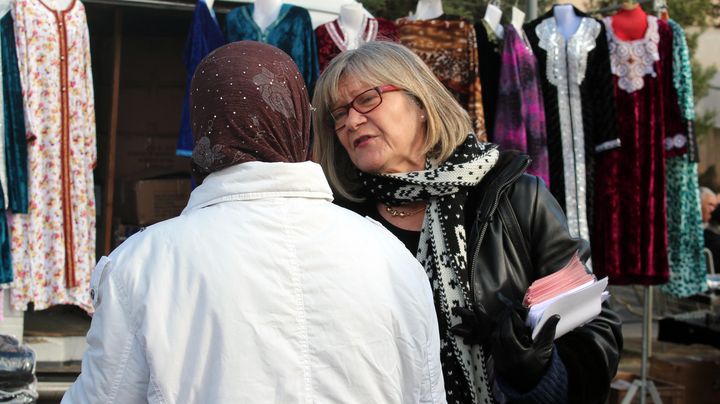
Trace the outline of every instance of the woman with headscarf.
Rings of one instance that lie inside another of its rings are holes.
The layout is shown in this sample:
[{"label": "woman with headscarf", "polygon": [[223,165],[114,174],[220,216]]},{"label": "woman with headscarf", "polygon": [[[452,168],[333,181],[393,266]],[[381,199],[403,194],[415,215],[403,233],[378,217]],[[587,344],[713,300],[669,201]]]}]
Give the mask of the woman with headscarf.
[{"label": "woman with headscarf", "polygon": [[588,242],[570,237],[564,214],[541,180],[524,173],[529,164],[528,157],[510,152],[499,152],[495,145],[478,142],[472,131],[470,118],[421,60],[403,45],[373,41],[337,56],[322,74],[315,89],[313,124],[315,131],[314,156],[323,167],[337,195],[345,199],[349,208],[378,220],[402,240],[424,266],[433,289],[441,341],[441,358],[448,403],[488,403],[499,401],[549,403],[604,403],[617,368],[622,341],[619,317],[605,305],[595,319],[555,339],[558,317],[551,317],[532,339],[530,328],[525,326],[524,309],[519,306],[530,283],[564,268],[577,253],[584,262],[589,256]]},{"label": "woman with headscarf", "polygon": [[96,310],[88,336],[81,375],[65,396],[62,403],[261,403],[351,402],[366,403],[445,403],[442,376],[439,367],[439,339],[431,292],[422,268],[397,239],[379,225],[332,204],[332,194],[320,166],[308,160],[310,109],[306,86],[294,63],[282,50],[250,41],[230,43],[207,56],[196,69],[191,88],[191,118],[194,137],[193,172],[200,182],[180,216],[150,227],[128,239],[109,256],[101,259],[92,278],[91,291]]}]

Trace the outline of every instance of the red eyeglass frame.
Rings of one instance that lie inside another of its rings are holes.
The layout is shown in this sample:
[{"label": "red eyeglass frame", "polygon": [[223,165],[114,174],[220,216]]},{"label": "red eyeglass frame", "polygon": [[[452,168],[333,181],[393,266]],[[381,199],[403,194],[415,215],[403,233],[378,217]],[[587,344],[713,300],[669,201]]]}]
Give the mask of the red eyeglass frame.
[{"label": "red eyeglass frame", "polygon": [[[330,114],[332,119],[332,112],[341,109],[345,109],[349,115],[350,108],[361,114],[366,114],[372,111],[381,105],[383,100],[382,95],[384,93],[396,91],[402,91],[403,89],[399,87],[392,85],[382,85],[380,86],[373,87],[360,93],[352,99],[350,103],[337,107],[332,109]],[[375,106],[369,110],[362,112],[356,109],[353,105],[356,100],[361,96],[371,90],[377,91],[380,96],[380,102]],[[343,124],[342,126],[335,128],[335,132],[342,130],[347,125]]]}]

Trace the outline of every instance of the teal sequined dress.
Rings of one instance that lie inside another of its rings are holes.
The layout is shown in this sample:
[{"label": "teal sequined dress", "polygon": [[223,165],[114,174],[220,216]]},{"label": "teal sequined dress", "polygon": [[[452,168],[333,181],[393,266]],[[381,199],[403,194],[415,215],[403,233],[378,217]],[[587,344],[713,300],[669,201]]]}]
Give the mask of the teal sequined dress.
[{"label": "teal sequined dress", "polygon": [[[669,282],[661,287],[664,292],[677,297],[691,296],[707,289],[707,270],[702,251],[704,244],[702,229],[697,171],[697,163],[688,153],[679,156],[669,157],[666,162],[666,183],[668,234],[668,248],[670,275]],[[673,81],[682,115],[687,124],[686,140],[689,146],[694,145],[693,122],[695,118],[690,58],[684,31],[674,20],[668,21],[673,33]]]}]

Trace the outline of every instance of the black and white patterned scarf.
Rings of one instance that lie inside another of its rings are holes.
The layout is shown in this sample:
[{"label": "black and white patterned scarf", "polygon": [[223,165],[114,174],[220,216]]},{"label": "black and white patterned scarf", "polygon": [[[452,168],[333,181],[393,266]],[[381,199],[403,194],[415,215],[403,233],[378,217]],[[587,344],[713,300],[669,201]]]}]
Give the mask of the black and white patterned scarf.
[{"label": "black and white patterned scarf", "polygon": [[[468,393],[460,387],[461,383],[470,386],[469,391],[474,403],[491,403],[492,399],[489,390],[484,354],[480,345],[466,345],[459,336],[453,334],[449,329],[463,321],[453,308],[472,308],[468,273],[467,242],[465,231],[464,208],[470,188],[477,185],[498,160],[499,153],[495,144],[479,143],[474,135],[470,134],[449,159],[438,165],[427,161],[425,170],[400,174],[383,174],[377,175],[360,173],[360,178],[369,197],[390,205],[400,205],[421,200],[428,201],[416,257],[426,270],[434,293],[441,331],[441,361],[447,377],[448,369],[455,368],[449,362],[459,363],[465,380],[446,383],[448,398]],[[458,391],[452,391],[456,383]]]}]

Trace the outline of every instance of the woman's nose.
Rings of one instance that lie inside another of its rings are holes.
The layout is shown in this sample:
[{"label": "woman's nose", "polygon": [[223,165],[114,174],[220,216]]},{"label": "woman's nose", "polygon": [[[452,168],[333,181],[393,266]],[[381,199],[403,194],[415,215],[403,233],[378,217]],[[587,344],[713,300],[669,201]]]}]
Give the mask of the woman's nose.
[{"label": "woman's nose", "polygon": [[346,125],[349,129],[353,130],[363,123],[367,121],[365,114],[359,112],[353,108],[349,108],[347,117],[346,121]]}]

